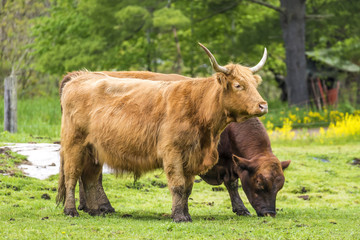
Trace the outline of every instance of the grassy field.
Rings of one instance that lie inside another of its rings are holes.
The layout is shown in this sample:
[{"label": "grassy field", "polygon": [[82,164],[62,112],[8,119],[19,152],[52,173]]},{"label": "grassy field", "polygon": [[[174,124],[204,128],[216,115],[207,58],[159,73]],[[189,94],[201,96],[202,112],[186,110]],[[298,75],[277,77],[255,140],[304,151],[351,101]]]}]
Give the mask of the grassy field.
[{"label": "grassy field", "polygon": [[[223,191],[213,191],[213,187],[203,182],[195,183],[189,202],[190,213],[193,219],[193,223],[175,223],[171,221],[171,197],[167,188],[164,173],[160,170],[144,175],[135,185],[131,176],[116,178],[108,173],[104,177],[104,187],[116,213],[102,217],[93,217],[81,212],[79,218],[71,218],[64,215],[62,206],[57,207],[55,203],[57,176],[42,181],[15,174],[15,176],[4,176],[0,174],[0,235],[2,239],[169,239],[360,239],[360,165],[352,165],[354,158],[360,158],[360,142],[344,145],[322,146],[304,145],[289,147],[277,145],[273,150],[280,160],[292,159],[290,167],[285,171],[286,181],[284,188],[279,193],[277,199],[278,214],[276,218],[267,217],[259,218],[249,204],[243,192],[239,189],[245,204],[252,213],[251,217],[240,217],[232,213],[230,201],[226,189],[222,186]],[[19,156],[13,158],[7,154],[1,154],[1,165],[9,165],[6,171],[11,171]]]},{"label": "grassy field", "polygon": [[[38,98],[22,100],[18,100],[18,110],[17,114],[18,120],[18,133],[14,135],[4,132],[0,132],[0,142],[8,141],[15,142],[45,142],[58,141],[60,135],[61,115],[60,102],[58,98],[54,97],[50,98]],[[3,107],[4,109],[3,99],[0,100],[0,126],[3,127],[4,113]]]}]

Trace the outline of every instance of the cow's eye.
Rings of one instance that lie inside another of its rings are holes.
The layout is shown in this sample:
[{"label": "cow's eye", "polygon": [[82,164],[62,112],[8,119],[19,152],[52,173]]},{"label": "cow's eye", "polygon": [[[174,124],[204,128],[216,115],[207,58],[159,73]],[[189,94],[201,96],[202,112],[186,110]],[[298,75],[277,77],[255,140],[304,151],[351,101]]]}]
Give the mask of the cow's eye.
[{"label": "cow's eye", "polygon": [[238,83],[235,83],[234,86],[235,89],[239,90],[243,90],[245,88],[243,86]]}]

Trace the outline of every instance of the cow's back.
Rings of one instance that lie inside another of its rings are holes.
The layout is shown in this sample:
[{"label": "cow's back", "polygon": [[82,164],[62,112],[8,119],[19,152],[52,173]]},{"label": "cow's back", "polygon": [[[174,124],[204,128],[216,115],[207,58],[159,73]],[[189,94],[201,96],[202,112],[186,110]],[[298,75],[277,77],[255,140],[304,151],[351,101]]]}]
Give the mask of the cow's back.
[{"label": "cow's back", "polygon": [[[251,118],[241,123],[232,123],[227,127],[224,138],[229,138],[225,141],[229,141],[231,144],[231,153],[244,158],[250,159],[259,154],[263,154],[270,151],[271,153],[271,148],[270,141],[269,137],[264,126],[258,118]],[[223,149],[219,145],[219,151],[226,156],[228,156],[228,149]]]},{"label": "cow's back", "polygon": [[147,79],[155,81],[170,81],[187,80],[191,80],[191,78],[177,74],[168,74],[158,73],[147,71],[104,71],[102,72],[112,77],[121,78],[130,78]]},{"label": "cow's back", "polygon": [[136,172],[140,169],[144,171],[156,168],[161,166],[161,162],[156,155],[157,151],[156,146],[160,126],[165,113],[166,102],[163,96],[167,83],[148,81],[144,80],[126,79],[122,80],[110,78],[103,74],[85,73],[67,82],[63,89],[61,102],[63,109],[63,119],[62,132],[66,132],[69,129],[77,129],[73,136],[80,135],[85,139],[83,144],[91,146],[98,158],[100,162],[105,162],[111,167],[115,169]]}]

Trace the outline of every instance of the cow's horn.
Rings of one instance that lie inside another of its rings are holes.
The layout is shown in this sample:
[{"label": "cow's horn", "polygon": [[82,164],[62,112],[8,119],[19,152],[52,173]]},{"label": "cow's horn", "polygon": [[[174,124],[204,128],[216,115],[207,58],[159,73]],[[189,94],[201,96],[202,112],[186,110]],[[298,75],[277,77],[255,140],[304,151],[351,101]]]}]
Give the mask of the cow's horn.
[{"label": "cow's horn", "polygon": [[251,73],[255,73],[259,71],[264,65],[266,61],[267,57],[267,50],[268,49],[264,48],[264,53],[262,58],[259,63],[255,66],[250,68],[250,70],[253,72]]},{"label": "cow's horn", "polygon": [[220,66],[217,62],[215,58],[212,54],[205,46],[200,43],[198,43],[204,50],[207,54],[210,60],[211,64],[213,68],[216,72],[221,72],[227,74],[229,74],[230,71],[226,68],[222,66]]}]

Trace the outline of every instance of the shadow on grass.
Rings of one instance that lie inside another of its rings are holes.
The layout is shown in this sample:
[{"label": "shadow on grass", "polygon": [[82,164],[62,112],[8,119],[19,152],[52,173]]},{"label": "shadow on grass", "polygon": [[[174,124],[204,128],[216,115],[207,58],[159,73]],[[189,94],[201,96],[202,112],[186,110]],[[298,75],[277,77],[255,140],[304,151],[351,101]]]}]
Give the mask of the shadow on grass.
[{"label": "shadow on grass", "polygon": [[[92,218],[98,218],[121,219],[125,219],[141,221],[150,221],[159,220],[172,221],[171,214],[170,210],[168,213],[161,212],[138,210],[133,211],[115,211],[117,212],[99,216],[95,216]],[[230,213],[228,214],[208,214],[204,215],[204,214],[199,215],[195,214],[191,214],[192,220],[195,221],[221,221],[233,219],[239,219],[260,218],[255,215],[249,216],[238,216],[235,214]],[[80,218],[86,216],[86,214],[89,218],[93,217],[79,210]]]}]

